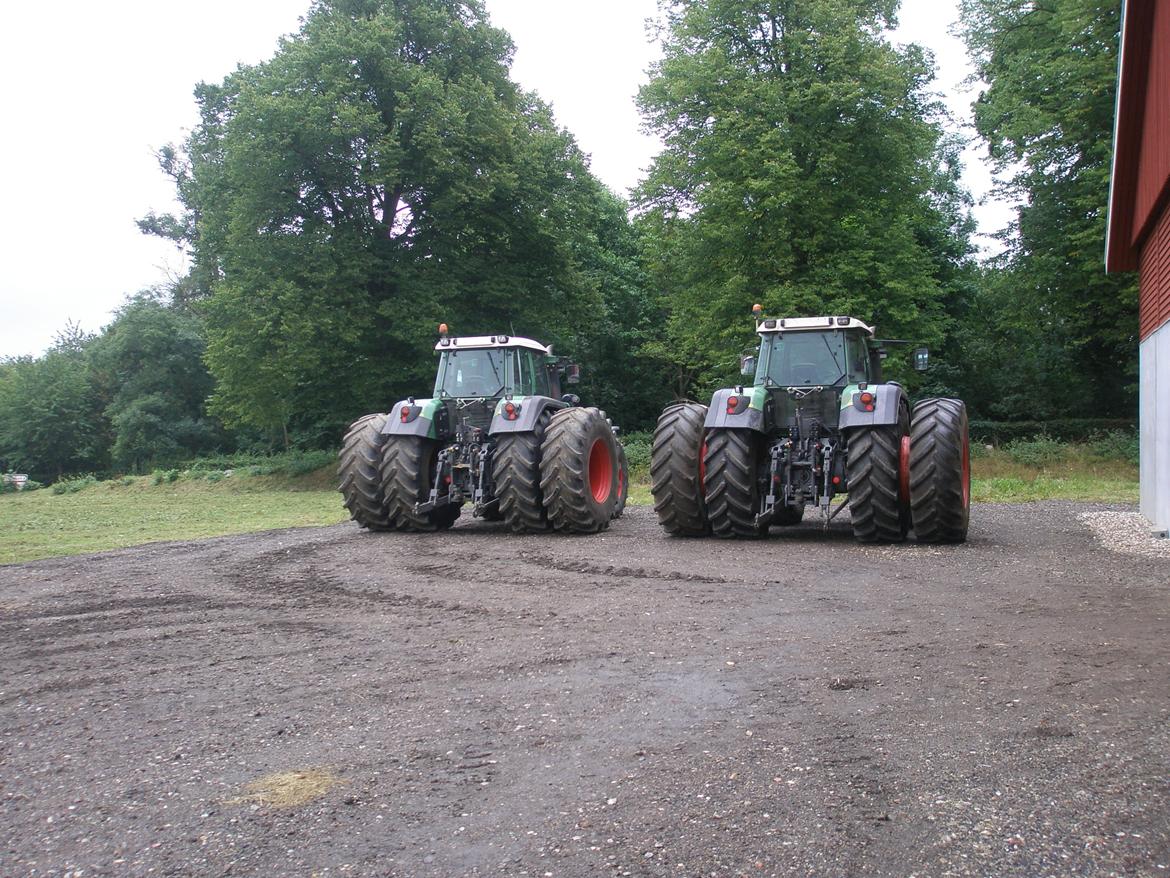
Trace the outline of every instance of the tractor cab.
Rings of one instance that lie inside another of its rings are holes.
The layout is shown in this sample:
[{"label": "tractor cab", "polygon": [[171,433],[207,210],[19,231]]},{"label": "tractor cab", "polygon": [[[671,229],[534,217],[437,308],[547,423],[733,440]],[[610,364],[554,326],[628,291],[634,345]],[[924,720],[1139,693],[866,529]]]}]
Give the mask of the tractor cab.
[{"label": "tractor cab", "polygon": [[874,332],[873,328],[852,317],[766,319],[758,322],[757,331],[760,337],[759,355],[745,357],[742,364],[744,374],[754,376],[753,385],[769,388],[843,387],[848,385],[880,381],[878,360],[870,344]]},{"label": "tractor cab", "polygon": [[560,400],[562,379],[570,383],[577,383],[579,367],[553,354],[552,348],[529,338],[503,335],[463,337],[450,337],[444,331],[434,348],[440,355],[433,396],[438,399],[498,399],[504,397],[548,397]]}]

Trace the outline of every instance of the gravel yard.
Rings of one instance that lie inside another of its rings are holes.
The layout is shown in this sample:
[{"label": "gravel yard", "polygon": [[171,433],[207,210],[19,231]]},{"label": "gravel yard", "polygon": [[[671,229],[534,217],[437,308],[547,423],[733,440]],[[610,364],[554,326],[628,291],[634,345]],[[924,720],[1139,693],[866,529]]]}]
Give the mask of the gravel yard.
[{"label": "gravel yard", "polygon": [[1106,547],[1129,527],[1107,515],[1133,509],[1050,502],[974,508],[969,543],[944,547],[855,545],[847,523],[786,529],[759,543],[666,539],[648,508],[635,508],[601,537],[511,536],[493,524],[469,523],[439,536],[366,534],[352,524],[149,546],[0,568],[0,876],[238,875],[297,876],[1170,875],[1170,557]]}]

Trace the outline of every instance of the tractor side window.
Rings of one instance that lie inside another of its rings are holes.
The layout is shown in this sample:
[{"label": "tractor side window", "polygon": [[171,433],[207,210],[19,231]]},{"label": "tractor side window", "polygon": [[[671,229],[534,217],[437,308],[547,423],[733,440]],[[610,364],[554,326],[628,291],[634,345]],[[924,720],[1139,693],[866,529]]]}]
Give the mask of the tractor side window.
[{"label": "tractor side window", "polygon": [[848,376],[849,383],[860,383],[868,380],[869,354],[865,339],[859,332],[849,332],[847,338]]},{"label": "tractor side window", "polygon": [[549,385],[547,371],[530,350],[514,349],[510,353],[510,360],[513,365],[512,390],[515,394],[527,396],[540,395],[549,395]]},{"label": "tractor side window", "polygon": [[533,390],[533,395],[547,396],[551,396],[551,390],[549,378],[549,371],[544,362],[544,357],[529,353],[528,356],[532,360]]}]

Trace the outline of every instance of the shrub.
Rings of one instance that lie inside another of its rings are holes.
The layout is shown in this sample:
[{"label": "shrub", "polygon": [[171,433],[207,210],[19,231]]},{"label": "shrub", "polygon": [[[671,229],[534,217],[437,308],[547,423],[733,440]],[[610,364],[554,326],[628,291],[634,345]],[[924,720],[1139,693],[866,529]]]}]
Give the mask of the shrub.
[{"label": "shrub", "polygon": [[165,483],[173,483],[179,478],[180,474],[179,470],[174,469],[168,470],[155,470],[152,475],[153,484],[158,485]]},{"label": "shrub", "polygon": [[1018,463],[1030,466],[1041,467],[1055,463],[1061,460],[1067,455],[1068,449],[1066,445],[1046,434],[1042,434],[1034,439],[1013,441],[1003,447],[1006,452],[1012,460]]},{"label": "shrub", "polygon": [[652,434],[645,432],[636,432],[622,437],[622,442],[625,449],[629,471],[632,481],[640,481],[646,478],[649,471],[652,440]]},{"label": "shrub", "polygon": [[1131,431],[1113,430],[1099,435],[1086,444],[1086,450],[1090,456],[1104,460],[1118,460],[1137,465],[1139,461],[1139,439],[1137,434]]},{"label": "shrub", "polygon": [[97,479],[91,474],[69,479],[60,480],[52,485],[52,493],[56,495],[60,495],[68,493],[76,493],[84,489],[97,483]]}]

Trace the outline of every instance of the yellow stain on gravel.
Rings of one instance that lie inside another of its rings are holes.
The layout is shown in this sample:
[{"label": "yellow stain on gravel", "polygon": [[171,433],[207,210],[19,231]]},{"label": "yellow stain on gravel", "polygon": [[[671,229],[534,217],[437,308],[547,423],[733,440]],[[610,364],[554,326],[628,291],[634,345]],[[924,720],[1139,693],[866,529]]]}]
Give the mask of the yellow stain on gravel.
[{"label": "yellow stain on gravel", "polygon": [[226,803],[235,805],[254,804],[276,808],[290,808],[303,806],[326,795],[330,790],[344,782],[327,768],[315,768],[306,770],[275,773],[261,778],[246,785],[244,794],[227,800]]}]

